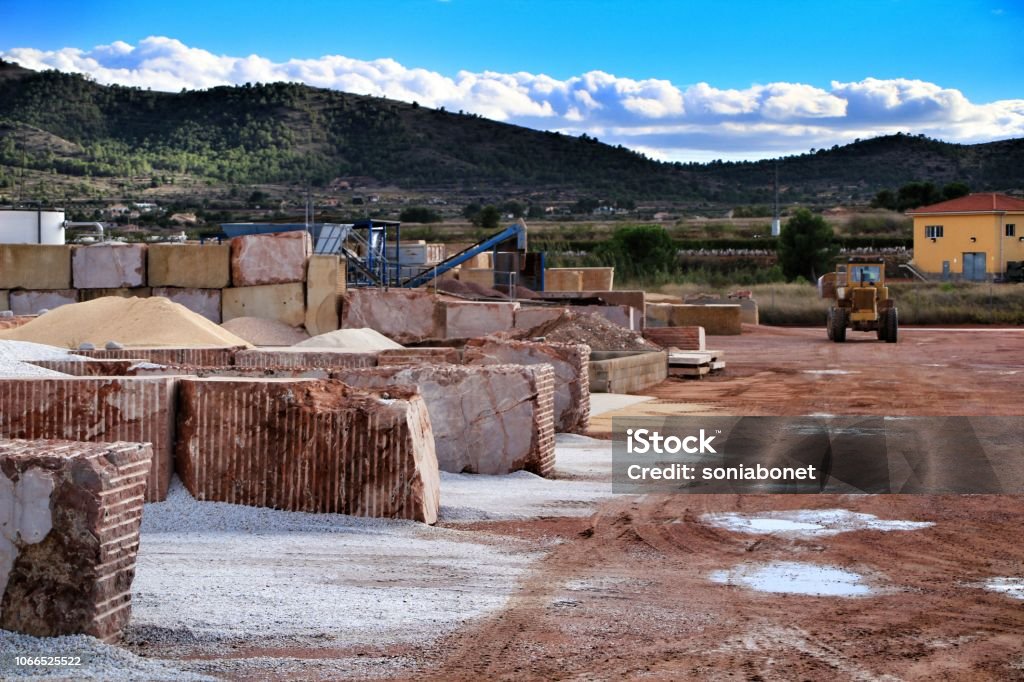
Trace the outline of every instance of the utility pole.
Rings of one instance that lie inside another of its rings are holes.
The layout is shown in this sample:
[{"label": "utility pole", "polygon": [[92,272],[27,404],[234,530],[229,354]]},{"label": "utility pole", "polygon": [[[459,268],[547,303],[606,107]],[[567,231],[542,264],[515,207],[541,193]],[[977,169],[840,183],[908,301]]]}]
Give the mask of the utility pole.
[{"label": "utility pole", "polygon": [[778,160],[776,159],[774,163],[774,205],[773,218],[771,226],[771,235],[775,237],[779,236],[781,231],[781,224],[779,208],[779,196],[778,173]]}]

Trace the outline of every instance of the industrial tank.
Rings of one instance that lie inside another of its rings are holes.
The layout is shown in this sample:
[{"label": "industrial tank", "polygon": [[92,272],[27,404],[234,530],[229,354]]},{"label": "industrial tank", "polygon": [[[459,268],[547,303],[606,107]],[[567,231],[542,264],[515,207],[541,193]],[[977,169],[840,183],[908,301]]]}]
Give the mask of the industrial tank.
[{"label": "industrial tank", "polygon": [[0,243],[19,244],[55,244],[59,245],[65,243],[65,213],[61,210],[0,210]]}]

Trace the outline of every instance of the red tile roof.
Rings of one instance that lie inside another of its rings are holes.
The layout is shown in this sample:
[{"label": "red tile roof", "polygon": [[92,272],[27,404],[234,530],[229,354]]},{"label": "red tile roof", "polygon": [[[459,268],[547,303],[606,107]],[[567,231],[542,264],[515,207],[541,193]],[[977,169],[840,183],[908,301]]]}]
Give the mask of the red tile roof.
[{"label": "red tile roof", "polygon": [[997,193],[976,193],[962,197],[906,211],[907,215],[939,213],[972,213],[985,212],[1024,211],[1024,200]]}]

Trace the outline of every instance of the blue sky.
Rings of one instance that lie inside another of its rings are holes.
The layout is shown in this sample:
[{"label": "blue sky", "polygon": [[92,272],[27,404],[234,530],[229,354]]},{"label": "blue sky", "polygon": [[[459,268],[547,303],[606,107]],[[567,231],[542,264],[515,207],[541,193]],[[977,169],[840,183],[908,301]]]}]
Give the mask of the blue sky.
[{"label": "blue sky", "polygon": [[474,112],[520,125],[588,134],[668,159],[757,158],[797,152],[899,130],[966,142],[1024,136],[1024,4],[1019,0],[863,0],[859,2],[768,1],[696,2],[585,0],[394,0],[270,2],[223,0],[159,2],[87,1],[23,2],[0,0],[0,56],[31,66],[89,73],[99,82],[116,82],[172,90],[254,80],[292,80]]}]

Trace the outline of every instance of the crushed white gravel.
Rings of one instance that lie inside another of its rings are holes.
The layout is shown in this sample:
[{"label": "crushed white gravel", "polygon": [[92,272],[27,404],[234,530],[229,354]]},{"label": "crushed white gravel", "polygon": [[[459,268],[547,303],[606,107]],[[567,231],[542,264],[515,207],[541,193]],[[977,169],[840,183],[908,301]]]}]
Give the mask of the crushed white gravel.
[{"label": "crushed white gravel", "polygon": [[[67,679],[140,680],[203,679],[200,675],[241,679],[294,676],[362,679],[415,673],[415,659],[386,651],[391,645],[423,646],[502,607],[532,564],[544,555],[547,544],[452,527],[433,527],[413,522],[290,512],[194,500],[176,479],[165,502],[145,504],[133,595],[132,620],[125,633],[124,649],[104,645],[90,638],[76,638],[76,645],[97,656]],[[588,514],[599,499],[610,495],[611,442],[561,434],[556,441],[556,479],[545,479],[523,472],[506,476],[442,475],[442,522]],[[13,634],[0,640],[15,651],[32,649]],[[306,649],[331,650],[310,659]],[[294,657],[283,652],[295,647]]]},{"label": "crushed white gravel", "polygon": [[29,361],[40,360],[80,360],[85,358],[71,354],[68,350],[42,344],[20,341],[0,340],[0,377],[43,377],[52,376],[57,377],[66,376],[65,374],[33,365]]}]

